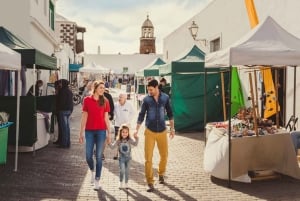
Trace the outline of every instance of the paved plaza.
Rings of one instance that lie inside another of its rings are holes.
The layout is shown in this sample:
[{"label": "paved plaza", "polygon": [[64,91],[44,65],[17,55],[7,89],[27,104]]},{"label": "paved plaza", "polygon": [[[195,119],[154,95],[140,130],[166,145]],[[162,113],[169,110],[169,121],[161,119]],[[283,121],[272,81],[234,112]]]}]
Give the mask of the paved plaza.
[{"label": "paved plaza", "polygon": [[[95,192],[90,182],[90,175],[85,160],[84,145],[78,144],[78,139],[81,110],[80,106],[76,106],[71,118],[71,127],[72,145],[70,149],[60,149],[51,143],[47,146],[37,151],[34,157],[32,153],[20,153],[19,158],[19,165],[18,172],[13,172],[14,166],[14,153],[9,153],[7,164],[0,166],[0,200],[5,201],[14,200],[27,201],[38,200],[36,201],[53,200],[77,200],[81,201],[104,200],[118,201],[125,200],[151,201],[154,200],[185,200],[189,201],[206,200],[300,200],[300,181],[291,178],[286,176],[282,176],[278,179],[262,181],[256,181],[250,184],[232,182],[232,188],[227,188],[227,181],[217,179],[204,172],[202,163],[203,159],[204,143],[203,133],[177,133],[176,137],[169,142],[169,158],[165,185],[160,184],[156,181],[155,186],[156,190],[152,193],[147,192],[147,187],[144,176],[144,137],[142,131],[139,133],[140,141],[139,145],[133,148],[130,172],[129,190],[118,190],[118,178],[119,172],[118,161],[112,159],[115,151],[107,147],[105,151],[106,158],[104,162],[101,180],[101,190]],[[154,156],[154,165],[156,171],[157,169],[159,156],[156,148]]]}]

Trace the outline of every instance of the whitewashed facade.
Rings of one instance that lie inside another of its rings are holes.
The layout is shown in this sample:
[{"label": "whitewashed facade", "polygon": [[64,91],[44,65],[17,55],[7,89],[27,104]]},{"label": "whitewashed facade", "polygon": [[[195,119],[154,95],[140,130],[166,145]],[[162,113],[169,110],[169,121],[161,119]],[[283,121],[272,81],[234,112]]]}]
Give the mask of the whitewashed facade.
[{"label": "whitewashed facade", "polygon": [[[21,38],[38,50],[50,56],[58,46],[58,41],[56,37],[54,28],[55,20],[52,14],[55,10],[55,6],[56,0],[26,0],[22,1],[16,0],[2,0],[0,8],[0,24],[9,30],[14,34]],[[50,70],[38,70],[39,76],[37,77],[47,83],[50,75]],[[27,81],[27,90],[33,83],[34,74],[32,69],[27,69],[26,73]],[[46,86],[44,83],[44,93]]]},{"label": "whitewashed facade", "polygon": [[[220,49],[225,48],[232,44],[245,35],[251,29],[244,0],[214,0],[204,8],[204,9],[171,33],[164,39],[163,46],[164,61],[170,62],[187,49],[191,48],[193,44],[197,44],[203,51],[210,52],[212,47],[211,42],[218,38],[220,39]],[[259,21],[263,21],[267,16],[271,16],[273,18],[284,28],[289,32],[299,38],[300,38],[300,26],[298,26],[298,19],[300,19],[300,12],[298,11],[300,7],[300,1],[296,0],[270,0],[268,1],[254,0],[255,5]],[[287,69],[286,85],[286,122],[293,113],[293,94],[294,86],[293,82],[294,72],[292,68]],[[193,20],[199,27],[197,39],[207,39],[207,45],[200,41],[194,41],[188,29],[191,25]],[[244,96],[248,96],[249,90],[248,78],[242,78],[244,88],[246,92]],[[296,98],[296,117],[300,117],[300,104],[297,104],[298,100]],[[300,87],[296,87],[296,97],[300,95]],[[297,71],[297,79],[300,75],[300,68]],[[300,81],[297,81],[296,86],[300,86]]]}]

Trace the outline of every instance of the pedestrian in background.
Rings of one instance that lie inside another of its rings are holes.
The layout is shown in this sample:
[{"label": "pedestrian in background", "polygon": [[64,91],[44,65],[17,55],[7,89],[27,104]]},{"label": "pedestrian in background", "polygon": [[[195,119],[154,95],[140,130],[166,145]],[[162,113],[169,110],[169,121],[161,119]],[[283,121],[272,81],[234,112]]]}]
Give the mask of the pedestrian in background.
[{"label": "pedestrian in background", "polygon": [[82,94],[82,101],[86,96],[90,96],[92,93],[92,89],[93,81],[89,81],[85,87],[85,88]]},{"label": "pedestrian in background", "polygon": [[[109,116],[110,108],[109,101],[105,98],[104,93],[105,87],[104,82],[100,81],[95,81],[93,84],[93,91],[92,95],[85,98],[83,103],[81,123],[80,129],[79,142],[82,143],[84,142],[84,138],[83,134],[85,133],[86,147],[86,160],[90,170],[91,174],[91,183],[94,183],[94,189],[97,190],[100,188],[99,183],[101,177],[102,167],[102,161],[101,156],[103,149],[105,143],[108,136],[110,136],[110,125]],[[94,162],[93,158],[94,144],[96,147],[96,173],[94,177]],[[108,143],[110,143],[110,138],[108,138]]]},{"label": "pedestrian in background", "polygon": [[59,146],[61,148],[70,148],[70,129],[69,120],[70,116],[73,111],[73,94],[71,90],[69,89],[68,84],[69,86],[69,81],[64,79],[59,80],[61,88],[58,90],[57,99],[57,108],[59,121],[58,119],[59,132],[60,131],[59,135],[61,135],[61,140]]},{"label": "pedestrian in background", "polygon": [[[114,119],[114,102],[112,97],[110,93],[109,95],[109,89],[105,87],[104,94],[104,95],[107,99],[109,101],[110,109],[109,114],[108,112],[109,116],[109,119],[110,121]],[[105,147],[106,144],[104,144],[102,152],[102,160],[106,160],[105,159],[104,153]]]},{"label": "pedestrian in background", "polygon": [[[115,142],[111,144],[108,145],[113,149],[118,146],[118,151],[120,156],[119,159],[119,166],[120,170],[119,177],[119,189],[121,189],[125,187],[127,190],[128,186],[129,172],[130,167],[131,155],[131,145],[137,146],[138,142],[138,138],[136,135],[134,140],[130,137],[129,128],[126,124],[124,124],[120,126],[120,127],[117,138]],[[123,181],[123,180],[125,181],[125,186]]]},{"label": "pedestrian in background", "polygon": [[[119,99],[117,103],[115,103],[114,111],[115,119],[114,127],[115,129],[115,139],[117,138],[120,126],[123,124],[126,124],[130,129],[130,122],[132,121],[134,114],[134,110],[132,104],[127,101],[127,95],[123,93],[122,93],[120,94],[119,95]],[[113,159],[116,160],[118,159],[118,152],[119,154],[118,150],[117,152]]]},{"label": "pedestrian in background", "polygon": [[154,79],[149,81],[147,85],[148,94],[143,100],[140,111],[138,117],[136,129],[134,136],[136,137],[146,114],[145,131],[145,144],[144,142],[145,150],[145,172],[146,180],[148,184],[148,192],[153,192],[154,190],[153,168],[152,165],[153,151],[156,143],[159,151],[160,157],[159,168],[158,166],[159,183],[164,184],[164,177],[166,170],[168,155],[168,142],[166,125],[165,120],[165,111],[169,119],[170,127],[170,136],[171,140],[174,137],[175,133],[173,115],[173,113],[170,105],[169,96],[159,90],[158,85],[158,81]]}]

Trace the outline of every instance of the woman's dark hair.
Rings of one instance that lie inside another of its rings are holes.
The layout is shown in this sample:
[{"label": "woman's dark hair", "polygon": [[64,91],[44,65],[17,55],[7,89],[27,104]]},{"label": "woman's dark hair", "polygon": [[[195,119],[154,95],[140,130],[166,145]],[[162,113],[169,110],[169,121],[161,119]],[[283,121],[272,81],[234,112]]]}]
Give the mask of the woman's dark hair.
[{"label": "woman's dark hair", "polygon": [[154,87],[154,88],[158,86],[158,81],[154,79],[150,81],[149,81],[147,86],[150,87]]},{"label": "woman's dark hair", "polygon": [[[102,81],[94,81],[93,86],[93,94],[94,94],[97,88],[101,85],[103,85],[104,89],[105,88],[104,84],[106,84]],[[100,107],[101,106],[105,106],[105,101],[106,97],[105,99],[104,95],[99,95],[99,103],[98,101]]]}]

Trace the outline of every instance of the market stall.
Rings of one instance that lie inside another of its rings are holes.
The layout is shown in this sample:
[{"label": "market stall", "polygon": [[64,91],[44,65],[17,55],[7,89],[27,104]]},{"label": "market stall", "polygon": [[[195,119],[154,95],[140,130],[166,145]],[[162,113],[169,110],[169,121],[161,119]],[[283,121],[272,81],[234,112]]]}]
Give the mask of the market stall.
[{"label": "market stall", "polygon": [[138,104],[139,106],[140,104],[147,93],[146,85],[146,81],[147,77],[158,77],[159,75],[159,69],[165,62],[160,58],[156,58],[155,60],[150,63],[150,64],[136,72],[135,75],[135,82],[137,86],[136,92],[137,96]]},{"label": "market stall", "polygon": [[[253,171],[253,173],[257,170],[269,170],[287,175],[300,180],[300,170],[296,158],[294,149],[289,132],[280,129],[276,134],[270,135],[272,134],[263,135],[256,137],[256,135],[240,137],[233,137],[231,140],[232,147],[231,154],[231,162],[232,166],[231,171],[231,176],[232,180],[247,183],[251,182],[251,178],[248,173]],[[228,179],[229,155],[229,149],[227,129],[221,128],[211,127],[208,125],[208,138],[205,149],[204,156],[203,167],[205,171],[218,178],[224,179]]]},{"label": "market stall", "polygon": [[[15,111],[16,117],[15,122],[16,126],[15,132],[16,144],[18,144],[19,132],[19,125],[20,105],[20,93],[21,89],[20,84],[20,80],[21,60],[21,55],[18,53],[12,50],[1,43],[0,44],[0,69],[4,70],[17,71],[18,73],[16,77],[17,77],[17,91],[16,98],[13,104],[15,104]],[[17,171],[18,153],[18,147],[16,147],[15,164],[15,171]],[[0,107],[0,111],[2,111],[1,109]]]},{"label": "market stall", "polygon": [[[212,73],[208,73],[207,90],[208,94],[205,94],[205,76],[204,61],[205,53],[196,46],[193,47],[184,52],[174,61],[168,64],[162,65],[159,69],[159,74],[165,77],[169,77],[171,81],[171,105],[174,113],[175,129],[178,131],[198,131],[203,130],[205,125],[204,116],[204,107],[205,95],[211,102],[207,109],[208,121],[218,121],[222,120],[222,115],[221,88],[221,80],[219,74]],[[225,73],[224,78],[226,83],[228,81],[228,74]]]},{"label": "market stall", "polygon": [[[285,66],[298,66],[300,63],[300,40],[289,33],[278,24],[270,17],[267,17],[263,22],[253,29],[243,38],[228,48],[218,52],[208,54],[206,58],[206,67],[229,67],[231,71],[233,65],[240,65],[247,66],[250,68],[254,66],[269,66],[273,68]],[[291,160],[293,162],[287,164],[294,169],[294,173],[287,171],[286,167],[279,168],[276,162],[270,165],[272,166],[263,166],[260,168],[270,168],[291,176],[299,179],[299,167],[295,166],[297,159],[294,151],[286,151],[286,149],[294,149],[291,140],[291,138],[287,137],[289,134],[279,129],[274,132],[265,131],[258,128],[257,118],[253,111],[254,128],[252,132],[256,136],[252,138],[255,139],[254,144],[258,146],[265,141],[271,141],[268,143],[276,143],[274,139],[284,136],[281,140],[286,146],[276,146],[276,153],[287,160]],[[233,140],[234,128],[229,115],[228,118],[229,119],[226,131],[228,140],[228,162],[227,164],[229,187],[231,179],[238,175],[233,172],[238,168],[235,157],[239,157],[235,154],[240,151],[235,150],[236,144],[241,143],[250,143],[246,134],[242,140],[236,139]],[[271,152],[275,150],[269,146],[264,146],[262,150],[269,154],[267,155],[262,154],[263,158],[259,160],[269,160],[269,157],[275,154]],[[255,160],[256,156],[250,155],[251,160]],[[244,157],[240,163],[244,163],[247,157]],[[258,168],[255,165],[250,168],[248,166],[246,169]],[[249,81],[251,86],[251,77],[249,74]],[[209,135],[208,140],[209,142],[212,135]],[[253,108],[257,107],[252,103]],[[253,93],[253,89],[251,89],[251,93]],[[203,161],[207,164],[208,161]],[[207,152],[208,148],[204,151]],[[225,158],[219,158],[222,160]]]},{"label": "market stall", "polygon": [[[33,47],[19,37],[18,37],[4,27],[0,27],[0,42],[4,44],[8,47],[12,49],[21,54],[21,65],[27,68],[32,68],[35,73],[35,69],[50,70],[57,70],[57,63],[56,58],[51,56],[47,55]],[[38,108],[36,108],[37,103],[36,97],[25,97],[25,96],[20,99],[20,103],[21,107],[20,114],[25,116],[20,117],[20,127],[22,127],[22,130],[20,130],[20,138],[16,140],[16,136],[9,134],[9,144],[16,146],[16,152],[18,152],[18,146],[28,146],[34,148],[35,144],[39,139],[37,137],[37,127],[45,125],[37,125],[37,113]],[[7,97],[3,96],[0,100],[0,106],[6,108],[10,113],[14,113],[15,107],[14,100],[10,100],[17,97]],[[10,133],[14,133],[17,129],[15,125],[12,125],[9,131]],[[47,96],[46,99],[53,100],[52,96]],[[11,116],[12,121],[16,121],[16,117]],[[54,104],[54,101],[49,101],[49,103]],[[44,135],[44,137],[49,137],[48,135]],[[17,172],[17,164],[15,169]],[[35,83],[35,80],[32,81]],[[35,87],[32,88],[35,89]]]}]

